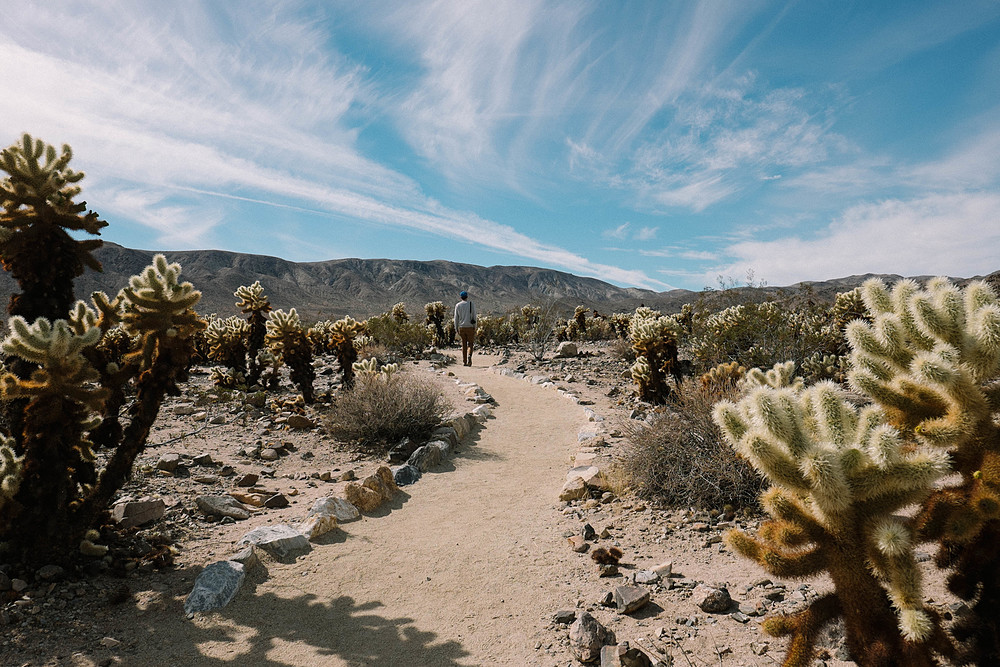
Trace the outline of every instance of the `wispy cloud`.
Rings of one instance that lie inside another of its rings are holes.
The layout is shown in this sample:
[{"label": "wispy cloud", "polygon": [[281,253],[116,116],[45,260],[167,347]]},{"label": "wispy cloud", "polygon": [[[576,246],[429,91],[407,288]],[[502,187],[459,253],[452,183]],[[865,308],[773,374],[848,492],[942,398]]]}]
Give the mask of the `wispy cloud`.
[{"label": "wispy cloud", "polygon": [[617,160],[584,142],[568,141],[570,167],[581,177],[595,179],[631,194],[636,207],[655,210],[681,208],[699,213],[719,202],[760,187],[768,181],[777,181],[783,171],[799,172],[821,165],[831,157],[850,151],[849,141],[832,130],[833,118],[830,108],[798,89],[762,90],[754,76],[744,76],[725,85],[712,84],[684,93],[670,105],[670,121],[660,130],[651,133],[629,154]]},{"label": "wispy cloud", "polygon": [[[90,172],[87,193],[104,197],[101,208],[151,228],[160,242],[192,247],[211,237],[224,218],[210,202],[228,198],[328,212],[387,226],[418,230],[611,281],[654,287],[664,284],[638,271],[592,262],[581,255],[536,240],[512,228],[444,205],[426,196],[414,180],[363,155],[358,146],[353,114],[372,104],[377,92],[367,80],[365,69],[328,51],[325,34],[310,20],[292,12],[298,6],[281,2],[273,9],[246,14],[212,4],[165,7],[154,16],[132,2],[107,3],[92,11],[73,10],[74,22],[62,20],[68,8],[57,3],[30,3],[4,11],[4,21],[17,28],[0,35],[0,74],[17,95],[0,95],[0,128],[11,138],[26,130],[49,141],[71,143],[79,156],[74,165]],[[530,6],[498,8],[494,17],[507,23],[506,35],[528,31],[534,15]],[[455,37],[478,22],[475,34],[486,39],[495,24],[475,13],[446,27]],[[498,51],[480,57],[478,68],[519,57],[500,37],[491,38]],[[464,79],[460,70],[449,72],[437,90],[459,96]],[[456,144],[441,153],[442,158],[480,130],[474,123],[466,134],[449,132]],[[74,34],[89,34],[94,49],[79,51]],[[502,87],[517,88],[512,66]],[[488,145],[465,144],[466,151],[489,151]],[[498,103],[476,118],[505,110]],[[428,57],[448,60],[449,51]],[[419,98],[410,101],[418,118]],[[200,196],[197,212],[190,201]],[[457,96],[449,103],[464,104]]]}]

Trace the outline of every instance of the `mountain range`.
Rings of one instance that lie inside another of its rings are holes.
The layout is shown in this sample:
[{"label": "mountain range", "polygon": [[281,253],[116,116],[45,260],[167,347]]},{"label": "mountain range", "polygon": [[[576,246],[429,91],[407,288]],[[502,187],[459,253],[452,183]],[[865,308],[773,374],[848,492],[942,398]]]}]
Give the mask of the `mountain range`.
[{"label": "mountain range", "polygon": [[[294,262],[274,257],[215,250],[163,251],[168,260],[182,264],[182,279],[192,282],[203,294],[197,309],[200,314],[226,316],[239,314],[233,294],[238,287],[260,281],[275,310],[295,308],[305,322],[349,316],[360,319],[387,311],[402,301],[411,317],[423,319],[425,303],[441,301],[450,309],[463,289],[468,291],[481,313],[502,312],[528,304],[555,308],[559,315],[570,316],[577,305],[605,313],[631,311],[642,304],[667,313],[677,312],[683,304],[697,300],[700,293],[687,290],[655,291],[633,288],[621,288],[596,279],[554,270],[522,266],[481,266],[440,260],[426,261],[345,258],[318,262]],[[100,290],[112,295],[128,284],[128,279],[149,265],[156,251],[138,250],[107,242],[94,253],[104,268],[100,274],[89,270],[74,283],[78,299]],[[786,287],[743,287],[738,290],[807,294],[816,300],[831,300],[839,292],[848,291],[875,274],[869,274],[826,281],[806,282]],[[5,302],[17,285],[7,273],[0,271],[0,294]],[[1000,270],[986,278],[1000,287]],[[901,276],[879,275],[888,282],[895,282]],[[960,284],[972,279],[953,279]]]}]

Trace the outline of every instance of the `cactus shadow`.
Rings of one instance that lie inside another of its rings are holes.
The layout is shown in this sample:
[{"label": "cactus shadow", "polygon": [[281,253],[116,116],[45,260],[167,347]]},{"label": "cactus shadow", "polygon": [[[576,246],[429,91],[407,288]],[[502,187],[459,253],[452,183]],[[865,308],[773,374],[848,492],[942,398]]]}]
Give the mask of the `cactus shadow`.
[{"label": "cactus shadow", "polygon": [[377,611],[384,606],[380,601],[359,602],[348,596],[324,599],[309,592],[288,598],[269,592],[257,595],[240,595],[225,608],[187,620],[176,602],[166,602],[144,612],[148,619],[133,634],[116,631],[116,636],[123,641],[118,654],[124,661],[118,664],[175,665],[202,667],[241,665],[274,666],[296,664],[334,665],[352,667],[459,667],[470,654],[459,641],[416,627],[409,617],[393,617]]}]

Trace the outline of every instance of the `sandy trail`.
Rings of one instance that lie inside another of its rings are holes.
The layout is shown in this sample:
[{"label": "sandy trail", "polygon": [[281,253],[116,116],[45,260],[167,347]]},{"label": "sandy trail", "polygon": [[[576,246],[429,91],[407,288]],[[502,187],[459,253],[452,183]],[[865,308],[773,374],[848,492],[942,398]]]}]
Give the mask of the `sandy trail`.
[{"label": "sandy trail", "polygon": [[486,370],[489,357],[476,356],[477,367],[453,367],[456,377],[479,384],[497,400],[494,417],[464,444],[456,455],[401,493],[394,502],[373,515],[343,526],[342,534],[290,565],[271,564],[268,579],[221,611],[199,617],[171,630],[187,636],[160,643],[151,637],[146,664],[247,664],[379,666],[530,665],[544,659],[534,648],[558,595],[559,580],[565,578],[567,550],[557,524],[557,496],[584,420],[581,410],[555,392]]}]

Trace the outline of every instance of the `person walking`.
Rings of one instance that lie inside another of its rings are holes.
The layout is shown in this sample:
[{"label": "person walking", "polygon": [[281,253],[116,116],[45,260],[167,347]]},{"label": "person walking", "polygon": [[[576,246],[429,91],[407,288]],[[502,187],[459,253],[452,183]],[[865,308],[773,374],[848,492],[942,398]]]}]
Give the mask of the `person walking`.
[{"label": "person walking", "polygon": [[471,366],[476,328],[476,319],[474,303],[468,299],[468,294],[465,290],[459,294],[461,300],[456,304],[454,312],[454,325],[459,334],[461,340],[463,361],[463,366]]}]

